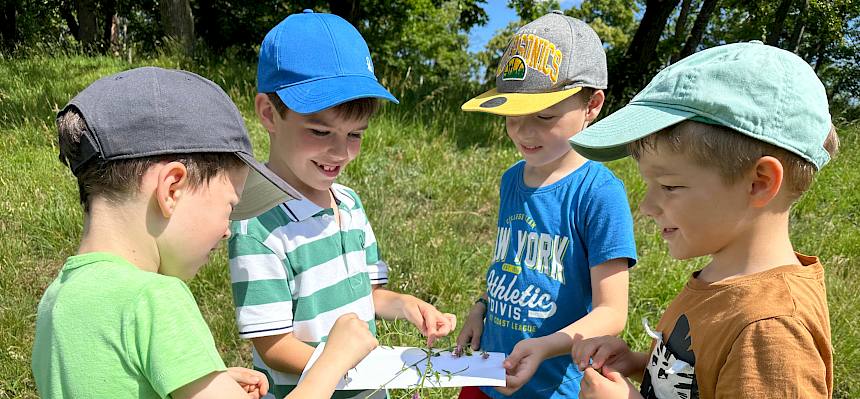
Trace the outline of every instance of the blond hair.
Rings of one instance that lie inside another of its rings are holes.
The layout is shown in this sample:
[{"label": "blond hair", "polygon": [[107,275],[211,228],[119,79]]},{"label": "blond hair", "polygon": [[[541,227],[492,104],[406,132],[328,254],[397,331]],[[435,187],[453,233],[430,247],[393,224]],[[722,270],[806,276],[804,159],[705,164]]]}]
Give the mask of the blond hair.
[{"label": "blond hair", "polygon": [[[654,149],[658,143],[665,143],[673,153],[683,153],[698,165],[716,169],[725,183],[732,184],[749,172],[761,157],[771,156],[779,160],[784,169],[783,185],[790,201],[796,200],[810,187],[817,169],[813,163],[790,151],[745,135],[727,127],[688,120],[669,127],[627,145],[628,152],[638,161],[643,151]],[[838,151],[839,140],[833,125],[823,144],[832,159]]]}]

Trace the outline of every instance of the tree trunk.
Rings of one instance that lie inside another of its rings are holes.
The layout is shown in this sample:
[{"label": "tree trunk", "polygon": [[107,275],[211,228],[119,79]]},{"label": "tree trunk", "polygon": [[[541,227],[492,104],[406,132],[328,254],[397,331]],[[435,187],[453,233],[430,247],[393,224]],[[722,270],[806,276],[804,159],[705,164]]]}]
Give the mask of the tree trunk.
[{"label": "tree trunk", "polygon": [[102,37],[102,51],[109,54],[112,42],[112,34],[114,27],[115,21],[114,19],[116,11],[116,0],[102,0],[102,17],[103,23],[102,30],[103,28]]},{"label": "tree trunk", "polygon": [[360,0],[337,0],[333,1],[329,0],[328,3],[331,13],[340,16],[355,26],[360,18]]},{"label": "tree trunk", "polygon": [[[681,6],[678,18],[676,22],[675,31],[672,42],[674,47],[680,47],[685,41],[687,20],[688,20],[690,8],[691,8],[692,0],[683,0]],[[679,59],[678,54],[680,53],[680,49],[676,50],[672,49],[672,56],[670,59],[670,63],[674,63]]]},{"label": "tree trunk", "polygon": [[801,0],[799,12],[796,18],[792,34],[786,46],[787,50],[797,53],[799,50],[802,37],[805,29],[806,21],[806,14],[810,0]]},{"label": "tree trunk", "polygon": [[719,0],[704,0],[690,33],[684,46],[679,55],[679,59],[682,59],[694,53],[700,43],[705,30],[713,13],[718,7]]},{"label": "tree trunk", "polygon": [[773,19],[769,25],[768,28],[766,44],[773,46],[778,46],[781,35],[784,29],[785,21],[792,4],[793,0],[782,0],[776,10]]},{"label": "tree trunk", "polygon": [[70,3],[71,0],[63,0],[60,5],[60,14],[65,20],[70,31],[72,35],[76,40],[80,41],[79,28],[77,21],[74,16],[72,12],[72,6]]},{"label": "tree trunk", "polygon": [[19,39],[17,32],[17,12],[18,0],[6,0],[2,10],[0,10],[0,45],[2,45],[3,49],[11,53],[14,49]]},{"label": "tree trunk", "polygon": [[94,0],[76,0],[76,7],[79,32],[78,39],[86,52],[92,52],[97,51],[99,36],[96,9],[96,5]]},{"label": "tree trunk", "polygon": [[637,30],[623,58],[610,71],[611,92],[610,97],[615,105],[627,100],[628,95],[640,89],[648,79],[651,71],[656,68],[657,54],[656,48],[665,29],[668,18],[679,0],[647,0],[644,14]]},{"label": "tree trunk", "polygon": [[160,3],[160,9],[163,27],[166,36],[171,38],[180,42],[186,54],[190,54],[193,49],[194,41],[194,22],[189,0],[162,0]]}]

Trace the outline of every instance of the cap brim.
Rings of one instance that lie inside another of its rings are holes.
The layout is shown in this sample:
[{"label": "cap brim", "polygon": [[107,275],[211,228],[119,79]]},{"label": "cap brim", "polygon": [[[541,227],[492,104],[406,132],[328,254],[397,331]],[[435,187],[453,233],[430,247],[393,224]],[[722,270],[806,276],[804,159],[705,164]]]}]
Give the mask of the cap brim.
[{"label": "cap brim", "polygon": [[542,93],[499,93],[496,89],[492,89],[468,101],[460,107],[463,111],[478,112],[483,112],[506,116],[519,116],[533,114],[544,110],[581,91],[583,87],[575,87],[570,89],[552,92]]},{"label": "cap brim", "polygon": [[354,75],[350,76],[340,76],[316,80],[286,87],[275,91],[290,110],[302,114],[309,114],[318,112],[355,99],[364,98],[381,98],[396,104],[400,102],[376,80],[365,76]]},{"label": "cap brim", "polygon": [[302,197],[299,193],[291,187],[282,179],[269,169],[251,156],[243,153],[236,154],[249,166],[250,170],[240,201],[234,208],[230,216],[230,220],[243,220],[252,218],[262,214],[283,202]]},{"label": "cap brim", "polygon": [[603,162],[619,159],[629,155],[626,145],[665,128],[696,116],[693,112],[651,104],[629,104],[571,137],[569,141],[574,150],[585,157],[594,160]]}]

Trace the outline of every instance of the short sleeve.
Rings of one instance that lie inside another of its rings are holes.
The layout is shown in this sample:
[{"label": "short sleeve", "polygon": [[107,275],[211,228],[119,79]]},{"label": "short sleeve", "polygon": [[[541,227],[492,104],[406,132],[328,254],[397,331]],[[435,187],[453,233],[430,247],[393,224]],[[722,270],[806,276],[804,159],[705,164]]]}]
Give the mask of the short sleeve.
[{"label": "short sleeve", "polygon": [[137,299],[125,313],[124,322],[125,331],[123,335],[131,362],[137,366],[160,396],[165,397],[177,389],[213,372],[227,370],[217,351],[212,335],[199,310],[191,293],[181,280],[165,277],[156,280],[144,287]]},{"label": "short sleeve", "polygon": [[628,259],[628,265],[633,266],[637,260],[631,211],[623,184],[617,178],[614,177],[591,190],[589,197],[584,203],[584,208],[580,210],[584,234],[582,239],[586,247],[589,267],[593,267],[613,259],[624,258]]},{"label": "short sleeve", "polygon": [[722,369],[719,374],[716,386],[716,398],[829,398],[827,368],[824,361],[819,353],[812,335],[798,319],[791,317],[777,317],[756,322],[746,327],[736,339]]},{"label": "short sleeve", "polygon": [[254,237],[239,233],[230,237],[228,247],[231,282],[237,325],[240,337],[244,339],[266,336],[285,334],[293,331],[293,311],[292,290],[294,279],[289,267],[285,265],[286,257],[281,258],[268,247]]}]

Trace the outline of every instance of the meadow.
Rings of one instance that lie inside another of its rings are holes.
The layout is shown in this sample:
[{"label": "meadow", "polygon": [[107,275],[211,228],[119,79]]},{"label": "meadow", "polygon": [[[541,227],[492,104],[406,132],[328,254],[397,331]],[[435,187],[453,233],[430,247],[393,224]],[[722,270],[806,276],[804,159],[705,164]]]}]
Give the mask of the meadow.
[{"label": "meadow", "polygon": [[[402,105],[388,105],[371,121],[360,156],[347,169],[340,182],[356,189],[366,206],[384,257],[393,268],[389,288],[412,294],[462,318],[481,291],[495,236],[499,177],[519,157],[505,135],[502,118],[459,112],[460,104],[481,90],[476,84],[457,82],[435,87],[419,86],[396,75],[385,79]],[[255,67],[252,60],[210,59],[195,62],[165,56],[129,63],[114,58],[63,55],[20,59],[0,59],[0,247],[0,398],[35,398],[37,392],[29,369],[37,302],[68,255],[74,254],[81,231],[82,212],[77,202],[77,188],[69,171],[57,159],[54,114],[75,94],[96,78],[141,65],[180,67],[200,73],[221,85],[240,107],[260,158],[267,154],[268,138],[253,113]],[[835,358],[835,398],[860,398],[860,279],[856,278],[860,249],[860,124],[838,123],[842,153],[819,174],[812,189],[792,211],[792,239],[798,252],[820,256],[827,270],[827,283]],[[606,164],[625,182],[633,209],[640,263],[631,270],[630,312],[623,338],[642,351],[650,344],[640,321],[646,317],[652,325],[692,271],[702,266],[705,260],[679,262],[670,258],[654,223],[640,215],[636,206],[645,191],[634,163],[628,159]],[[190,285],[227,365],[250,365],[250,344],[237,338],[225,251],[223,247]],[[380,342],[389,345],[421,345],[422,339],[407,323],[380,321]],[[422,391],[422,398],[455,398],[454,390]],[[409,392],[395,391],[392,398],[409,397]]]}]

